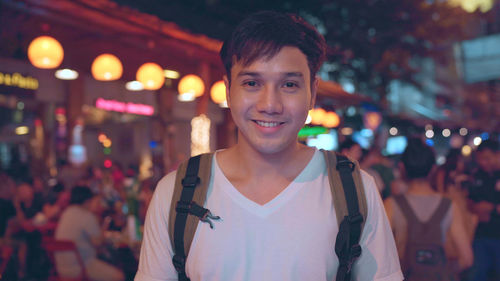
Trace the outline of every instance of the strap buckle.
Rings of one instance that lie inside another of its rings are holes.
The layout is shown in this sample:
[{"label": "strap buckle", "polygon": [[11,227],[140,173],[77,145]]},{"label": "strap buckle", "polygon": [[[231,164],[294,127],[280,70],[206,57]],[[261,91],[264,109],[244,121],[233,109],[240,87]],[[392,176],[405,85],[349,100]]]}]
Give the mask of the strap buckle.
[{"label": "strap buckle", "polygon": [[185,272],[185,266],[186,258],[185,256],[181,256],[177,254],[175,254],[172,259],[173,264],[178,273],[181,273]]},{"label": "strap buckle", "polygon": [[193,201],[188,202],[186,201],[178,201],[176,204],[176,211],[180,213],[189,213],[191,210],[193,203]]},{"label": "strap buckle", "polygon": [[354,171],[355,167],[355,164],[352,162],[348,160],[341,160],[337,162],[336,169],[340,171],[341,169],[345,169],[345,168],[350,170],[351,172]]},{"label": "strap buckle", "polygon": [[182,180],[182,186],[185,188],[194,188],[199,184],[200,180],[201,179],[197,176],[185,176]]},{"label": "strap buckle", "polygon": [[354,260],[360,256],[362,252],[362,249],[360,245],[358,244],[356,244],[352,246],[350,250],[350,258],[354,263]]},{"label": "strap buckle", "polygon": [[344,266],[346,270],[346,274],[348,274],[351,272],[352,268],[353,265],[357,258],[361,255],[362,251],[361,246],[358,244],[356,244],[351,247],[350,247],[347,259],[342,261],[339,261],[339,265],[342,266]]},{"label": "strap buckle", "polygon": [[352,216],[347,216],[347,220],[348,220],[350,224],[354,224],[363,222],[363,216],[359,213],[356,214]]}]

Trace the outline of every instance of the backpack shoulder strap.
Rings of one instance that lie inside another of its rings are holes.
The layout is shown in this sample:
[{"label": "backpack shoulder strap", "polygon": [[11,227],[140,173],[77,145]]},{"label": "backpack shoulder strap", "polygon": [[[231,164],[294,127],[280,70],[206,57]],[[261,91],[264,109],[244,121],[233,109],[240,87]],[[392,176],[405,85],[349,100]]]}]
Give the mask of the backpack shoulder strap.
[{"label": "backpack shoulder strap", "polygon": [[443,197],[440,202],[439,206],[436,209],[436,210],[431,217],[427,222],[427,224],[431,225],[435,225],[440,224],[442,220],[443,220],[447,213],[447,212],[451,206],[451,200],[447,198]]},{"label": "backpack shoulder strap", "polygon": [[327,167],[333,203],[335,208],[339,229],[336,240],[335,251],[339,259],[339,266],[336,279],[337,281],[346,280],[350,280],[351,267],[354,261],[358,258],[361,253],[361,248],[359,245],[359,241],[367,214],[367,207],[366,198],[360,172],[359,165],[355,162],[342,155],[332,152],[323,150]]},{"label": "backpack shoulder strap", "polygon": [[408,222],[408,224],[422,223],[420,221],[411,207],[405,195],[397,195],[393,197],[395,202],[399,207],[404,216]]},{"label": "backpack shoulder strap", "polygon": [[177,171],[174,189],[169,216],[168,230],[175,254],[173,258],[173,263],[179,274],[179,280],[189,280],[186,275],[185,270],[185,264],[189,251],[199,220],[209,223],[212,228],[211,219],[219,219],[212,215],[209,210],[202,208],[205,202],[210,180],[213,153],[196,155],[180,165]]},{"label": "backpack shoulder strap", "polygon": [[[335,208],[338,224],[340,225],[345,216],[349,215],[344,186],[341,177],[341,173],[337,168],[338,156],[344,161],[351,161],[354,165],[354,169],[347,174],[351,174],[354,185],[354,189],[356,192],[356,196],[358,203],[359,212],[365,219],[367,215],[367,205],[365,193],[361,177],[359,165],[357,162],[337,153],[332,151],[322,150],[327,164],[327,168],[331,191],[332,193],[332,197]],[[362,228],[364,225],[364,220],[362,223]],[[348,197],[354,197],[353,195]]]}]

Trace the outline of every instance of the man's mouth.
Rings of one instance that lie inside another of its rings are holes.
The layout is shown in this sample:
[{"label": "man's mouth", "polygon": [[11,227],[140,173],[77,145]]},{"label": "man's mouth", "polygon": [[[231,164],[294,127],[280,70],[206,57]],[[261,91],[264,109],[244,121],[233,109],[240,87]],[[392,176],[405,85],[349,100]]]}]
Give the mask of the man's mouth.
[{"label": "man's mouth", "polygon": [[276,127],[284,123],[285,122],[276,122],[260,121],[256,120],[253,122],[255,122],[260,126],[269,128]]}]

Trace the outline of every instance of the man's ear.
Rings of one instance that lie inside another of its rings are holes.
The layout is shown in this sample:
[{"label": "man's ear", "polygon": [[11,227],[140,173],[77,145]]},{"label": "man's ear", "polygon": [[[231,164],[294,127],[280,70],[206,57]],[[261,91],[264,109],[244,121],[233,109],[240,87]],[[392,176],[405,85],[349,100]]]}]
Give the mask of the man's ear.
[{"label": "man's ear", "polygon": [[319,84],[320,79],[317,75],[316,77],[315,75],[314,80],[311,84],[311,98],[309,110],[313,109],[315,105],[317,93],[317,91]]},{"label": "man's ear", "polygon": [[230,83],[226,74],[225,76],[224,74],[223,79],[225,87],[226,95],[227,106],[230,107],[230,94],[229,96],[230,88]]}]

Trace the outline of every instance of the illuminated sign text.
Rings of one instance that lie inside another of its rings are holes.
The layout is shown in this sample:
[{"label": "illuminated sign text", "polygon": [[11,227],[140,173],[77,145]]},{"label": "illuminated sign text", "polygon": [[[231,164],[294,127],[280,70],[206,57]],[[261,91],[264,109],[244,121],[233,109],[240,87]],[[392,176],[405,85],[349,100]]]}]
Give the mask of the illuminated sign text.
[{"label": "illuminated sign text", "polygon": [[149,105],[141,104],[137,104],[129,102],[127,103],[114,100],[107,100],[102,98],[98,98],[96,102],[96,107],[103,110],[120,112],[141,115],[145,115],[150,116],[154,114],[154,107]]},{"label": "illuminated sign text", "polygon": [[11,73],[4,73],[0,72],[0,85],[1,85],[20,88],[25,89],[34,90],[38,89],[39,83],[37,79],[29,76],[24,76],[21,74],[16,72],[16,73],[9,74]]}]

